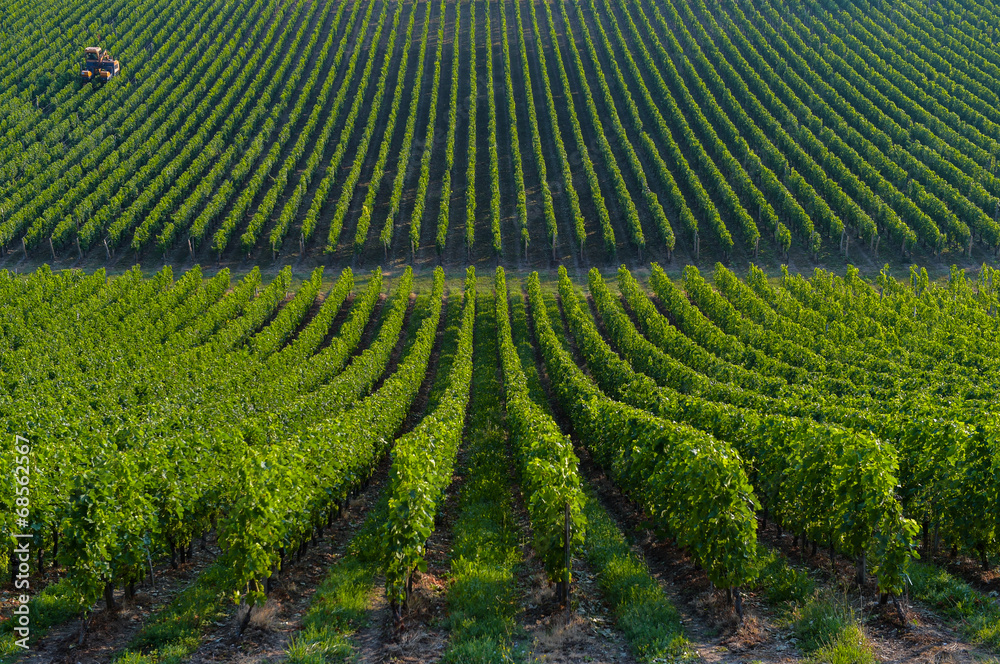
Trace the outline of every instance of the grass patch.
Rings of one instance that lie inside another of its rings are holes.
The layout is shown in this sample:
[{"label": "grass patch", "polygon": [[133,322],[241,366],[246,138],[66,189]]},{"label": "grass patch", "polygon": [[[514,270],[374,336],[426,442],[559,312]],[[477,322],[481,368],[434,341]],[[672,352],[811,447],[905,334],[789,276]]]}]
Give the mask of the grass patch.
[{"label": "grass patch", "polygon": [[227,562],[224,556],[205,570],[192,585],[185,589],[157,614],[156,618],[137,633],[124,651],[116,657],[115,662],[131,664],[148,663],[179,664],[198,648],[202,634],[208,624],[226,620],[232,607],[229,595],[232,590],[229,583]]},{"label": "grass patch", "polygon": [[809,661],[827,664],[877,664],[872,647],[864,633],[853,611],[846,603],[820,597],[814,597],[801,608],[795,611],[792,627],[800,648]]},{"label": "grass patch", "polygon": [[929,563],[911,563],[909,574],[912,584],[910,591],[911,597],[928,605],[949,618],[958,622],[958,628],[965,637],[973,641],[984,645],[994,652],[1000,652],[1000,600],[996,597],[978,591],[964,581],[950,574],[942,568]]},{"label": "grass patch", "polygon": [[621,630],[639,661],[657,661],[686,658],[692,654],[684,637],[679,613],[665,595],[657,580],[652,577],[644,561],[632,552],[623,534],[598,501],[592,491],[588,489],[585,510],[588,526],[584,554],[589,564],[597,573],[598,585],[613,611],[617,626]]},{"label": "grass patch", "polygon": [[380,528],[388,513],[387,497],[383,494],[377,504],[369,513],[361,528],[348,544],[346,555],[336,563],[313,597],[310,608],[303,621],[303,629],[290,642],[286,652],[287,661],[296,664],[324,664],[349,661],[353,658],[354,650],[350,637],[369,623],[369,602],[382,561]]},{"label": "grass patch", "polygon": [[785,605],[804,605],[813,594],[815,589],[815,582],[806,572],[791,566],[785,556],[758,543],[757,548],[758,574],[752,589],[763,591],[768,603],[777,609]]},{"label": "grass patch", "polygon": [[[50,627],[62,624],[79,616],[84,607],[79,598],[66,579],[62,579],[49,585],[39,593],[31,598],[28,604],[31,629],[29,645],[37,642]],[[14,661],[25,651],[14,643],[19,638],[13,631],[15,621],[11,617],[0,624],[0,664]]]},{"label": "grass patch", "polygon": [[441,661],[466,664],[523,661],[522,633],[514,618],[517,613],[515,575],[521,556],[518,528],[512,516],[512,492],[508,470],[512,462],[508,456],[498,385],[498,361],[495,312],[492,292],[479,295],[475,327],[472,394],[465,441],[468,453],[462,473],[466,477],[459,499],[459,515],[454,525],[451,567],[452,580],[447,597],[450,642]]},{"label": "grass patch", "polygon": [[838,633],[835,641],[816,650],[810,657],[810,661],[819,662],[826,664],[876,664],[877,661],[871,647],[859,625],[855,623],[848,626]]}]

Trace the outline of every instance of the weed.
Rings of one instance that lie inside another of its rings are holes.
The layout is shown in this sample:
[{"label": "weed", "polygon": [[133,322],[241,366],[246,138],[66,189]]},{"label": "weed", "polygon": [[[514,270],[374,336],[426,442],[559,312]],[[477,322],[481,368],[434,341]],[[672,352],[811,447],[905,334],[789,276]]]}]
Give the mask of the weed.
[{"label": "weed", "polygon": [[910,591],[911,597],[927,604],[950,618],[958,620],[960,631],[972,640],[986,645],[995,652],[1000,651],[1000,605],[996,598],[977,591],[967,583],[953,576],[943,569],[932,564],[923,562],[910,565],[909,575],[912,583]]},{"label": "weed", "polygon": [[757,579],[754,585],[754,589],[762,589],[768,602],[772,605],[779,605],[783,603],[804,604],[813,593],[815,589],[815,582],[807,573],[792,566],[784,556],[758,543],[757,550],[758,570]]},{"label": "weed", "polygon": [[843,601],[818,597],[814,597],[794,613],[793,629],[801,649],[811,661],[827,664],[875,664],[877,660],[871,647],[852,609]]}]

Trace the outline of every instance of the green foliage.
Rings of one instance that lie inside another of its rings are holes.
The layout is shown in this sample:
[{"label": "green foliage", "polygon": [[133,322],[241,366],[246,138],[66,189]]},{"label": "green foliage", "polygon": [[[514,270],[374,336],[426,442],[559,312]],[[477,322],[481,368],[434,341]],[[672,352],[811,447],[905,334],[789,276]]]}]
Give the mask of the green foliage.
[{"label": "green foliage", "polygon": [[[368,155],[368,151],[376,129],[384,94],[389,88],[387,82],[390,65],[393,59],[402,7],[397,5],[393,17],[393,25],[388,40],[389,47],[385,49],[378,81],[375,88],[375,98],[369,102],[369,114],[358,145],[352,167],[342,188],[328,233],[325,252],[330,253],[336,250],[341,231],[364,165]],[[404,57],[403,64],[398,70],[392,101],[392,117],[393,129],[408,58]],[[403,43],[404,54],[410,44],[416,13],[411,11]],[[349,125],[353,129],[353,121],[365,97],[363,93],[357,95],[351,110]],[[359,230],[363,227],[366,234],[372,205],[363,205]],[[341,136],[342,149],[346,151],[351,132],[344,129]],[[380,183],[383,172],[383,167],[376,167],[372,178]],[[338,167],[343,153],[338,145],[338,152],[334,156]],[[378,27],[379,32],[387,9],[384,4]],[[332,163],[327,173],[336,173],[336,168]],[[372,55],[368,68],[374,60],[375,49],[369,49]],[[366,84],[370,69],[366,69]],[[392,135],[391,129],[386,135]],[[388,145],[383,149],[388,152]]]},{"label": "green foliage", "polygon": [[757,562],[759,570],[755,587],[763,590],[769,603],[773,605],[788,603],[803,605],[812,596],[815,589],[815,581],[804,571],[794,567],[780,554],[763,546],[758,543],[757,556]]},{"label": "green foliage", "polygon": [[995,597],[980,592],[964,581],[952,575],[940,567],[927,563],[912,566],[909,574],[911,583],[910,594],[912,598],[928,605],[952,619],[958,621],[960,631],[967,637],[976,642],[986,644],[995,652],[1000,651],[1000,610]]},{"label": "green foliage", "polygon": [[397,440],[393,451],[387,492],[389,497],[388,517],[383,528],[383,548],[389,558],[385,572],[387,593],[393,603],[401,603],[406,597],[406,580],[415,569],[425,572],[424,546],[433,531],[438,507],[451,480],[455,457],[463,432],[472,371],[472,347],[476,297],[474,269],[470,267],[467,272],[462,323],[456,361],[452,364],[447,392],[434,410],[425,416],[413,431]]},{"label": "green foliage", "polygon": [[[443,269],[435,272],[430,314],[421,324],[414,343],[394,374],[386,380],[378,391],[349,409],[301,432],[291,440],[265,450],[249,447],[233,469],[234,485],[240,487],[222,525],[222,539],[232,556],[232,571],[235,588],[247,588],[246,596],[251,604],[263,601],[262,581],[282,559],[282,550],[291,550],[305,540],[347,494],[369,478],[405,417],[423,379],[434,342],[442,307]],[[410,281],[408,270],[402,293],[408,293]],[[357,380],[367,380],[362,373]]]},{"label": "green foliage", "polygon": [[[440,204],[436,226],[435,245],[439,255],[444,251],[445,247],[450,217],[452,182],[455,153],[455,145],[457,126],[460,52],[456,52],[452,57],[448,119],[448,125],[445,152],[445,171],[442,183]],[[456,44],[460,35],[461,13],[461,2],[455,5],[454,33],[453,39]],[[415,240],[411,236],[411,244],[415,245],[419,238]]]},{"label": "green foliage", "polygon": [[[529,292],[536,333],[555,396],[569,416],[580,439],[620,486],[629,493],[704,567],[713,583],[722,587],[739,586],[753,579],[752,555],[756,529],[754,513],[757,503],[738,454],[728,445],[689,426],[662,419],[642,410],[610,399],[580,370],[555,336],[543,303],[536,273],[529,280]],[[564,267],[559,274],[565,285],[568,279]]]},{"label": "green foliage", "polygon": [[[569,572],[565,567],[564,554],[567,545],[572,551],[584,541],[586,521],[582,511],[583,499],[577,467],[578,461],[570,441],[560,430],[556,422],[530,398],[519,358],[512,342],[505,275],[502,267],[498,267],[495,280],[497,316],[501,363],[503,368],[504,390],[514,447],[521,475],[522,491],[526,494],[528,511],[531,519],[535,550],[541,558],[550,581],[561,582]],[[570,515],[570,542],[565,542],[566,509],[568,505]]]},{"label": "green foliage", "polygon": [[[440,19],[437,34],[437,42],[427,124],[423,142],[423,150],[421,155],[419,180],[414,198],[415,202],[410,221],[409,241],[411,255],[415,253],[420,244],[421,232],[429,185],[431,159],[435,142],[436,122],[438,110],[438,101],[441,79],[441,65],[443,49],[445,41],[444,36],[446,3],[442,0],[439,10]],[[387,218],[386,225],[383,231],[383,243],[388,249],[387,234],[391,239],[391,226],[395,221],[395,215],[399,208],[406,169],[398,169],[391,205],[392,209]],[[492,112],[494,102],[491,94],[491,127],[496,127]],[[492,68],[489,70],[490,90],[492,90]],[[409,151],[413,146],[404,143],[403,149]],[[414,94],[413,99],[419,99],[420,95]],[[458,58],[453,58],[453,67]],[[457,22],[455,29],[457,39]]]}]

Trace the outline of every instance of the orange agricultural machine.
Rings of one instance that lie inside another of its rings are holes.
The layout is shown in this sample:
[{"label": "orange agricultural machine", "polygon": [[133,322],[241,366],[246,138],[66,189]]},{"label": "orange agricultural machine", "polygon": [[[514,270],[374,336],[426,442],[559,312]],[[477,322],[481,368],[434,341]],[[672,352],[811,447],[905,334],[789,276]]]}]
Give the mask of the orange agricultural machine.
[{"label": "orange agricultural machine", "polygon": [[96,83],[106,82],[118,74],[120,70],[119,60],[113,60],[109,52],[99,47],[86,47],[83,68],[81,72],[81,81],[85,83],[92,81]]}]

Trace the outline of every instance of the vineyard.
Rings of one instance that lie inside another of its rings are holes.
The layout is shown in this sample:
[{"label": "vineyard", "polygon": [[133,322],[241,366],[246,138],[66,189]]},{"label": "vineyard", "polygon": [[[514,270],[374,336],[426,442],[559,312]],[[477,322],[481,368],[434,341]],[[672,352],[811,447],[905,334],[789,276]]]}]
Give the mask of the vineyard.
[{"label": "vineyard", "polygon": [[[23,3],[4,0],[2,46],[19,57],[0,77],[0,258],[5,268],[53,261],[64,267],[182,264],[267,265],[462,265],[481,261],[536,268],[673,262],[772,260],[881,266],[887,260],[979,264],[1000,252],[1000,96],[1000,56],[994,47],[1000,10],[989,0],[898,1],[758,0],[753,2],[681,0],[527,2],[520,0],[325,0],[317,1],[123,0]],[[101,87],[81,85],[73,55],[98,42],[123,62],[121,74]]]},{"label": "vineyard", "polygon": [[[277,650],[292,661],[331,661],[356,650],[365,615],[383,615],[387,631],[422,625],[439,632],[445,661],[482,661],[467,653],[524,648],[519,604],[537,602],[556,612],[595,582],[623,635],[621,647],[642,660],[684,654],[686,640],[675,603],[625,538],[637,522],[670,545],[669,554],[645,552],[652,566],[667,555],[686,564],[704,594],[729,597],[715,611],[743,624],[767,612],[784,586],[824,578],[871,591],[868,600],[904,626],[923,600],[937,607],[924,579],[935,570],[963,586],[983,615],[965,637],[993,651],[1000,648],[1000,611],[978,587],[992,587],[1000,546],[1000,431],[996,416],[998,272],[987,266],[973,279],[957,268],[940,284],[914,266],[906,283],[885,272],[867,281],[852,267],[844,275],[736,274],[720,264],[707,275],[690,265],[672,277],[654,262],[650,269],[556,276],[466,273],[464,280],[434,273],[342,271],[332,283],[321,267],[295,282],[287,266],[266,283],[258,268],[235,280],[225,268],[210,277],[197,268],[175,275],[169,266],[146,278],[137,268],[120,276],[43,268],[23,277],[0,271],[5,463],[30,467],[29,482],[3,484],[2,528],[9,537],[3,567],[17,580],[24,534],[30,544],[31,614],[47,661],[68,661],[100,643],[92,661],[205,661],[210,643],[254,649],[262,615],[283,604],[310,564],[330,575],[299,608],[306,615]],[[168,597],[129,631],[115,632],[113,616],[134,610],[153,586]],[[516,577],[531,572],[537,600],[527,600]],[[9,620],[0,629],[7,652],[17,652]],[[430,620],[420,609],[434,601],[447,618]],[[182,570],[191,576],[186,586],[170,584]]]},{"label": "vineyard", "polygon": [[[0,664],[351,662],[654,662],[859,664],[1000,662],[1000,306],[1000,3],[981,0],[0,0],[0,42],[10,57],[0,76],[0,439]],[[93,80],[79,71],[86,46],[95,55]]]}]

